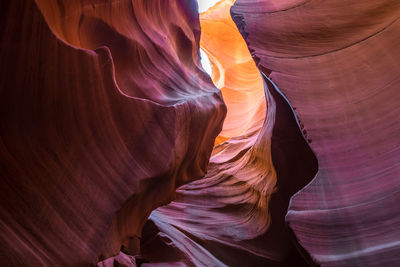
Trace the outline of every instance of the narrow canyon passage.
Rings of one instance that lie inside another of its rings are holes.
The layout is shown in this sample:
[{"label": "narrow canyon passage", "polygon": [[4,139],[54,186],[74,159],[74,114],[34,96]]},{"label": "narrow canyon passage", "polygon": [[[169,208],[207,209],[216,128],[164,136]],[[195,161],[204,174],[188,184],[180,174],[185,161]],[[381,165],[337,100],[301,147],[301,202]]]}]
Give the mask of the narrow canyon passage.
[{"label": "narrow canyon passage", "polygon": [[205,69],[209,69],[214,84],[221,90],[227,109],[227,113],[222,130],[216,141],[205,177],[178,188],[176,199],[168,205],[154,210],[143,230],[141,242],[141,259],[151,265],[180,264],[195,266],[308,266],[314,264],[305,251],[297,244],[295,238],[288,229],[284,221],[290,197],[311,181],[317,170],[317,161],[303,137],[289,105],[277,91],[268,78],[264,80],[251,55],[243,38],[231,17],[230,10],[235,0],[222,0],[200,14],[201,34],[200,47],[207,57]]},{"label": "narrow canyon passage", "polygon": [[116,266],[274,266],[279,267],[324,266],[331,267],[378,266],[399,267],[400,261],[400,68],[400,2],[396,0],[170,0],[1,0],[0,6],[0,266],[79,266],[111,267]]}]

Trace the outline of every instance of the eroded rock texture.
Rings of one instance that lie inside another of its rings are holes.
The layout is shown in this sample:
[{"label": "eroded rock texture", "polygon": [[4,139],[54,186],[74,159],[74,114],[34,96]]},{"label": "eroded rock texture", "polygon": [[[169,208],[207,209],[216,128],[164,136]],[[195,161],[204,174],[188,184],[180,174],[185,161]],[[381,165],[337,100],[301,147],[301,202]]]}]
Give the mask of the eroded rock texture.
[{"label": "eroded rock texture", "polygon": [[[398,203],[400,199],[400,92],[400,3],[396,0],[366,1],[334,0],[236,0],[224,0],[199,17],[194,0],[0,0],[0,173],[1,177],[0,212],[0,266],[105,266],[141,264],[145,266],[306,266],[318,264],[325,266],[397,266],[400,259],[400,239]],[[213,70],[212,80],[201,70],[199,59],[199,42],[210,58]]]},{"label": "eroded rock texture", "polygon": [[[373,1],[319,0],[315,1],[251,1],[237,0],[232,10],[232,15],[254,56],[259,62],[260,69],[267,73],[287,97],[299,117],[303,131],[318,159],[319,167],[318,173],[311,183],[292,198],[286,220],[303,246],[315,260],[325,266],[397,266],[400,260],[400,218],[398,204],[400,200],[400,123],[400,49],[400,2],[395,0]],[[292,168],[289,161],[285,168]]]},{"label": "eroded rock texture", "polygon": [[[136,255],[139,250],[139,241],[144,223],[152,210],[174,198],[176,188],[184,183],[203,176],[216,137],[220,131],[226,111],[219,91],[201,69],[198,55],[200,30],[196,6],[193,1],[175,0],[130,1],[126,0],[104,1],[76,1],[15,0],[1,1],[0,54],[1,61],[0,132],[1,189],[0,266],[85,266],[118,254],[122,245],[125,253]],[[122,253],[115,259],[133,265],[132,259]]]},{"label": "eroded rock texture", "polygon": [[256,124],[260,125],[264,119],[265,115],[265,98],[262,78],[249,52],[245,42],[231,18],[230,13],[230,8],[235,0],[225,0],[220,2],[206,12],[200,14],[201,34],[200,46],[207,54],[212,65],[212,78],[216,86],[221,89],[225,103],[229,108],[224,123],[223,128],[217,140],[221,142],[229,138],[243,135],[252,127]]},{"label": "eroded rock texture", "polygon": [[177,190],[177,199],[164,207],[160,207],[151,214],[143,232],[141,257],[143,261],[149,262],[149,266],[170,264],[175,265],[202,266],[307,266],[307,262],[296,247],[295,242],[284,221],[290,197],[308,183],[316,172],[316,161],[303,137],[290,107],[267,79],[265,83],[251,56],[246,45],[230,16],[230,7],[234,1],[227,0],[221,2],[200,16],[202,31],[201,45],[210,56],[213,67],[213,80],[221,89],[228,111],[221,135],[230,139],[215,147],[205,177],[182,187]]}]

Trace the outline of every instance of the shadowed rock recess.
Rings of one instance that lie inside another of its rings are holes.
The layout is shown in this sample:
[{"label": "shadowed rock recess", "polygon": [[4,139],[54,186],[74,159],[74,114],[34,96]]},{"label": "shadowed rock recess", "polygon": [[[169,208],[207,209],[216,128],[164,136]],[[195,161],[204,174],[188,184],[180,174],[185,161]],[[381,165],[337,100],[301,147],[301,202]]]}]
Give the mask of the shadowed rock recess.
[{"label": "shadowed rock recess", "polygon": [[[280,266],[398,266],[400,259],[400,122],[400,2],[396,0],[256,0],[223,0],[199,15],[196,0],[0,0],[0,266]],[[199,47],[207,54],[212,69],[211,78],[201,69]]]}]

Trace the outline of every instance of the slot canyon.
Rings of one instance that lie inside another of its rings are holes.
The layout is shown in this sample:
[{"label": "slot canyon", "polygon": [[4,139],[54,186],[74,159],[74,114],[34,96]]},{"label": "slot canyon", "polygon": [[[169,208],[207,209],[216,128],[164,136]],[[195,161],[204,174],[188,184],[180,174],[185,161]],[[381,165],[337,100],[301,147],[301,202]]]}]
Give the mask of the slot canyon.
[{"label": "slot canyon", "polygon": [[262,266],[285,267],[320,266],[400,266],[400,2],[395,0],[95,0],[1,0],[0,5],[0,117],[0,171],[1,175],[0,212],[0,266],[144,266]]}]

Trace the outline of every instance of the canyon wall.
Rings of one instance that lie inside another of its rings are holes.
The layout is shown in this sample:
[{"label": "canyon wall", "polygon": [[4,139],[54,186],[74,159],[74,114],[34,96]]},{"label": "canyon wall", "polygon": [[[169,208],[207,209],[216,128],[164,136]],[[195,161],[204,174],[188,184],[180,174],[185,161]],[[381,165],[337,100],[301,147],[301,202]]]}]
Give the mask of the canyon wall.
[{"label": "canyon wall", "polygon": [[217,139],[220,143],[230,138],[243,135],[253,127],[259,128],[265,116],[265,97],[262,78],[249,52],[245,42],[238,30],[230,15],[230,8],[235,0],[224,0],[219,2],[208,10],[200,14],[201,35],[200,46],[208,56],[212,67],[212,71],[211,76],[215,85],[221,90],[224,100],[228,108],[227,116],[224,121],[223,128]]},{"label": "canyon wall", "polygon": [[[0,131],[1,191],[0,266],[86,266],[119,254],[120,250],[131,255],[137,254],[143,226],[152,210],[174,199],[175,188],[204,175],[215,139],[221,129],[226,110],[221,94],[201,68],[199,58],[200,27],[196,5],[193,1],[179,0],[166,1],[162,0],[142,1],[117,0],[113,1],[74,1],[15,0],[1,2],[0,31],[1,84],[0,111],[1,120]],[[121,254],[115,259],[134,266],[134,259]],[[112,257],[106,264],[112,264]]]},{"label": "canyon wall", "polygon": [[[232,15],[260,69],[272,79],[287,98],[298,116],[303,133],[318,160],[318,172],[312,182],[294,196],[291,200],[286,220],[301,244],[311,255],[314,260],[324,266],[398,266],[400,250],[400,217],[397,204],[400,200],[400,123],[400,49],[400,3],[394,0],[376,1],[319,0],[313,1],[298,0],[286,1],[251,1],[237,0],[231,11]],[[289,161],[285,168],[292,168]]]},{"label": "canyon wall", "polygon": [[[400,260],[400,217],[397,206],[400,199],[400,49],[400,4],[397,0],[367,1],[333,0],[223,0],[199,16],[195,0],[12,0],[0,2],[0,173],[1,177],[0,212],[0,266],[136,266],[315,266],[396,266]],[[209,57],[213,71],[211,78],[201,68],[199,57],[200,45]]]},{"label": "canyon wall", "polygon": [[140,260],[144,262],[143,266],[167,265],[165,264],[192,266],[307,266],[314,263],[296,247],[296,241],[284,222],[290,197],[312,180],[317,168],[317,162],[302,135],[291,108],[269,80],[264,81],[247,47],[230,15],[230,8],[234,1],[224,0],[200,15],[202,29],[201,46],[209,56],[213,70],[212,77],[214,82],[221,90],[228,109],[227,116],[220,136],[226,140],[214,148],[207,173],[204,178],[183,186],[177,190],[177,199],[165,206],[153,211],[143,230]]}]

